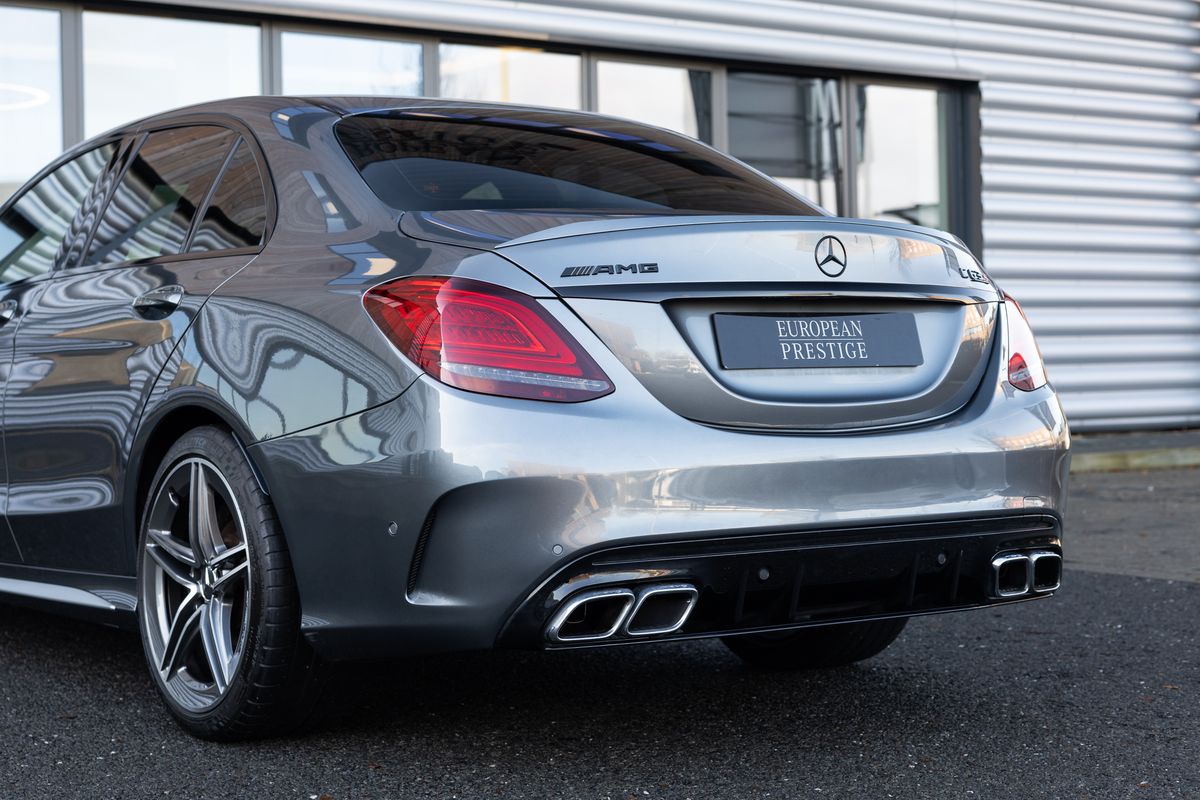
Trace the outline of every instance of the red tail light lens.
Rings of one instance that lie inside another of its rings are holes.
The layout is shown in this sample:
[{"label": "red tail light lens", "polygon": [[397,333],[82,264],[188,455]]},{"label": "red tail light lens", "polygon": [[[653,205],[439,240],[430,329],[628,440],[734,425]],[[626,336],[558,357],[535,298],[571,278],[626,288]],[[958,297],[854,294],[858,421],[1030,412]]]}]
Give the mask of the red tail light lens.
[{"label": "red tail light lens", "polygon": [[368,314],[401,352],[434,378],[461,389],[494,395],[562,402],[577,402],[596,398],[614,391],[609,379],[566,330],[531,297],[491,284],[459,278],[432,277],[402,279],[371,288],[363,298]]},{"label": "red tail light lens", "polygon": [[1005,326],[1007,333],[1007,366],[1009,383],[1018,389],[1025,391],[1032,391],[1045,385],[1048,381],[1043,360],[1028,321],[1016,300],[1005,292],[1002,306],[1005,316]]}]

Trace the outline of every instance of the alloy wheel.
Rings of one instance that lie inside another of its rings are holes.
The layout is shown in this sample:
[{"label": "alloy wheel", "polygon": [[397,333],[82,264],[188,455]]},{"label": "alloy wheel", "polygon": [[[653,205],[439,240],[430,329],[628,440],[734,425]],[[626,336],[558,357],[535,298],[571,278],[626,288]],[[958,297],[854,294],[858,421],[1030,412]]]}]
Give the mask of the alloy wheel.
[{"label": "alloy wheel", "polygon": [[141,622],[150,660],[169,696],[186,711],[200,714],[216,705],[223,697],[238,668],[246,645],[251,604],[251,591],[246,526],[232,491],[218,468],[205,458],[191,457],[178,462],[160,483],[146,516],[141,563]]}]

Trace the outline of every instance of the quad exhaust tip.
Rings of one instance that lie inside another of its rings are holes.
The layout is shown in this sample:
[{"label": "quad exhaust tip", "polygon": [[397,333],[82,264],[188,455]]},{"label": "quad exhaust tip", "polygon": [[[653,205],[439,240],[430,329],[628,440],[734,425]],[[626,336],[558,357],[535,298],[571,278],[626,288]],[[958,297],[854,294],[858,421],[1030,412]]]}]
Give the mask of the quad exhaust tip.
[{"label": "quad exhaust tip", "polygon": [[690,584],[671,584],[652,587],[642,591],[625,627],[625,632],[632,636],[643,636],[673,633],[683,626],[690,614],[698,598],[698,590]]},{"label": "quad exhaust tip", "polygon": [[[634,587],[607,587],[582,592],[570,598],[556,610],[545,630],[547,640],[560,643],[573,643],[671,634],[684,627],[698,600],[699,592],[693,584],[674,583]],[[990,593],[996,599],[1009,599],[1055,591],[1061,586],[1062,558],[1058,552],[1046,550],[1030,550],[997,555],[992,560]]]},{"label": "quad exhaust tip", "polygon": [[1027,594],[1030,588],[1031,561],[1027,555],[1020,553],[1011,553],[995,557],[992,562],[993,582],[993,595],[1002,598],[1017,597]]},{"label": "quad exhaust tip", "polygon": [[636,596],[632,590],[623,587],[594,590],[582,593],[565,602],[555,614],[546,629],[546,635],[551,641],[574,642],[601,640],[609,638],[620,630],[634,604]]},{"label": "quad exhaust tip", "polygon": [[1050,551],[1036,551],[1030,554],[1032,582],[1033,592],[1047,592],[1056,590],[1061,586],[1062,566],[1062,557],[1058,553]]},{"label": "quad exhaust tip", "polygon": [[546,627],[546,637],[553,642],[570,643],[605,640],[621,635],[635,637],[669,634],[679,630],[686,622],[698,600],[698,590],[691,584],[678,583],[653,585],[637,590],[626,587],[613,587],[582,592],[562,604]]},{"label": "quad exhaust tip", "polygon": [[997,555],[992,561],[992,579],[991,594],[997,598],[1014,598],[1032,594],[1039,594],[1057,590],[1061,584],[1062,566],[1062,557],[1058,552],[1038,550]]}]

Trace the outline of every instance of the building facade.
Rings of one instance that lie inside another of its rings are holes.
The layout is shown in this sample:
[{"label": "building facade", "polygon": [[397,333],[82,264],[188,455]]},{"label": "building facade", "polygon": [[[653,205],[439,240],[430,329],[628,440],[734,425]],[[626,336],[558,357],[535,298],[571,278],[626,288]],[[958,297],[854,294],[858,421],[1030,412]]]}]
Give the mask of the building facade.
[{"label": "building facade", "polygon": [[1200,79],[1200,4],[1187,0],[847,0],[835,4],[798,0],[250,0],[207,0],[107,3],[0,0],[0,201],[66,146],[140,115],[216,97],[263,93],[420,95],[483,99],[601,111],[673,128],[727,150],[842,215],[901,219],[951,230],[980,253],[991,274],[1026,307],[1075,430],[1182,427],[1200,423]]}]

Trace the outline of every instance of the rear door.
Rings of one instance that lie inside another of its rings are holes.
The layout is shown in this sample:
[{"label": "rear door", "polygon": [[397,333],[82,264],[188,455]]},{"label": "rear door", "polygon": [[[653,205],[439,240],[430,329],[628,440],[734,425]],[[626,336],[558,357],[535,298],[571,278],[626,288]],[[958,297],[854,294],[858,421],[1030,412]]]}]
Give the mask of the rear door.
[{"label": "rear door", "polygon": [[584,222],[538,232],[495,247],[553,288],[661,402],[683,416],[703,423],[736,428],[803,431],[868,429],[933,420],[960,409],[976,391],[990,361],[999,296],[971,254],[953,242],[915,228],[841,219],[659,218]]},{"label": "rear door", "polygon": [[215,125],[193,125],[143,134],[110,196],[86,248],[51,279],[22,324],[13,355],[12,378],[5,387],[5,422],[9,477],[9,521],[26,563],[49,567],[117,573],[128,571],[134,543],[123,504],[129,450],[138,418],[149,391],[173,349],[212,290],[257,254],[265,227],[265,192],[253,151],[237,131]]},{"label": "rear door", "polygon": [[[12,359],[15,339],[25,315],[33,307],[46,285],[54,266],[85,234],[97,210],[97,197],[103,197],[105,176],[111,173],[118,158],[118,141],[101,144],[53,169],[11,202],[0,217],[0,386],[8,386],[12,380]],[[0,533],[0,562],[18,563],[23,558],[6,520]],[[7,514],[8,483],[5,460],[0,456],[0,514]]]}]

